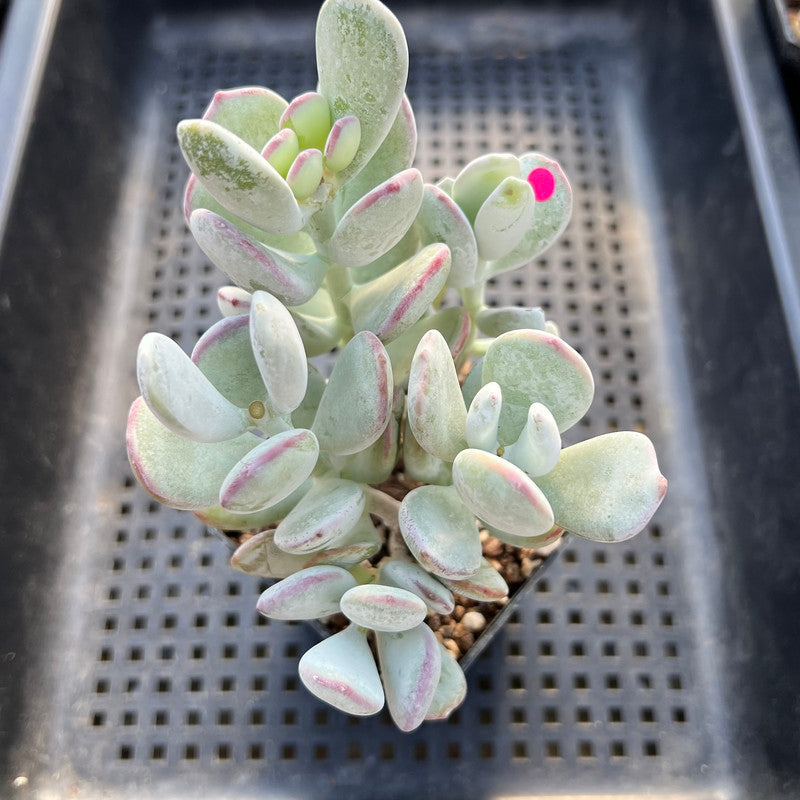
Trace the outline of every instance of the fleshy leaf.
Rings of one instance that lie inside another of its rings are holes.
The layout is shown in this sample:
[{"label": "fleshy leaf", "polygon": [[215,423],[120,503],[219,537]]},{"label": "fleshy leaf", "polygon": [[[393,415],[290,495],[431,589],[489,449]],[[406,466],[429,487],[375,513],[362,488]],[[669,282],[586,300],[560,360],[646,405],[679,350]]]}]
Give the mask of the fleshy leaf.
[{"label": "fleshy leaf", "polygon": [[517,536],[510,534],[486,524],[486,529],[492,536],[509,545],[520,548],[537,549],[546,547],[557,541],[564,534],[564,529],[556,526],[546,533],[538,536]]},{"label": "fleshy leaf", "polygon": [[456,660],[444,646],[440,645],[441,657],[441,676],[425,719],[429,720],[442,720],[447,718],[463,701],[466,695],[467,687],[466,679],[463,671]]},{"label": "fleshy leaf", "polygon": [[459,580],[442,579],[447,586],[456,594],[482,602],[494,602],[508,596],[508,585],[500,573],[490,565],[486,559],[482,559],[480,567],[474,574],[467,578]]},{"label": "fleshy leaf", "polygon": [[400,730],[407,732],[414,730],[424,721],[440,679],[442,655],[439,644],[430,628],[424,623],[408,631],[397,633],[378,632],[376,636],[377,646],[387,704],[392,718]]},{"label": "fleshy leaf", "polygon": [[454,602],[452,594],[447,587],[416,563],[394,560],[386,561],[381,567],[380,574],[380,581],[384,584],[404,589],[415,594],[422,599],[431,612],[446,615],[451,613],[454,608]]},{"label": "fleshy leaf", "polygon": [[141,393],[150,409],[166,427],[176,433],[201,442],[219,442],[234,438],[247,431],[248,423],[246,412],[226,399],[174,341],[160,333],[150,332],[141,339],[137,355],[137,377]]},{"label": "fleshy leaf", "polygon": [[274,249],[298,255],[310,254],[315,252],[315,246],[310,236],[302,230],[288,235],[281,235],[270,233],[250,224],[225,208],[205,189],[194,174],[190,174],[185,189],[183,210],[186,223],[189,224],[193,211],[200,209],[206,209],[222,217],[251,238]]},{"label": "fleshy leaf", "polygon": [[283,128],[272,137],[263,148],[261,154],[281,176],[286,177],[292,165],[300,152],[300,145],[296,133],[290,128]]},{"label": "fleshy leaf", "polygon": [[250,337],[248,316],[239,315],[222,319],[206,331],[197,342],[192,352],[191,359],[224,397],[240,408],[246,408],[254,401],[266,401],[267,392],[254,357]]},{"label": "fleshy leaf", "polygon": [[453,182],[451,196],[461,208],[469,220],[474,223],[478,211],[497,186],[507,177],[520,177],[520,162],[513,154],[486,154],[475,159],[465,166]]},{"label": "fleshy leaf", "polygon": [[530,406],[527,420],[518,440],[506,448],[503,457],[515,464],[533,478],[549,473],[557,464],[561,449],[561,439],[556,421],[548,409],[540,403],[535,403]]},{"label": "fleshy leaf", "polygon": [[285,235],[299,231],[303,224],[302,213],[286,181],[259,153],[241,139],[215,123],[207,120],[185,120],[178,125],[178,139],[187,163],[211,195],[226,208],[252,225],[270,232]]},{"label": "fleshy leaf", "polygon": [[280,120],[280,128],[289,128],[296,133],[301,149],[313,148],[321,152],[331,128],[331,114],[327,99],[317,92],[306,92],[293,99],[284,111]]},{"label": "fleshy leaf", "polygon": [[511,251],[522,239],[533,223],[536,204],[533,190],[527,181],[512,176],[504,179],[492,192],[477,212],[474,223],[475,238],[477,242],[480,258],[487,261],[497,259]]},{"label": "fleshy leaf", "polygon": [[423,567],[438,577],[453,579],[467,578],[479,569],[481,561],[481,548],[476,519],[462,503],[451,486],[420,486],[408,493],[402,502],[399,514],[399,525],[404,539],[410,551]]},{"label": "fleshy leaf", "polygon": [[253,448],[230,471],[222,484],[219,494],[219,504],[227,510],[240,513],[251,513],[270,507],[287,497],[308,478],[316,464],[319,448],[316,438],[312,432],[304,429],[292,429],[276,435]]},{"label": "fleshy leaf", "polygon": [[520,177],[528,181],[534,190],[537,199],[534,221],[521,241],[511,252],[490,264],[488,271],[491,276],[511,270],[528,263],[541,254],[560,236],[568,224],[572,210],[572,192],[565,174],[557,162],[543,155],[536,153],[529,153],[520,157]]},{"label": "fleshy leaf", "polygon": [[354,625],[347,628],[323,640],[310,649],[301,657],[298,667],[299,675],[306,688],[318,698],[344,712],[359,716],[365,716],[378,713],[384,705],[384,693],[377,667],[366,639],[366,634]]},{"label": "fleshy leaf", "polygon": [[332,478],[316,479],[311,489],[279,525],[276,530],[275,542],[284,551],[297,554],[316,552],[339,543],[347,537],[359,521],[366,505],[364,489],[355,482]]},{"label": "fleshy leaf", "polygon": [[235,569],[246,574],[275,579],[283,579],[309,566],[307,555],[299,556],[286,553],[274,544],[274,530],[266,530],[252,536],[237,548],[231,558],[231,566]]},{"label": "fleshy leaf", "polygon": [[420,319],[444,287],[450,267],[450,254],[446,245],[434,244],[423,249],[414,256],[385,274],[362,286],[355,287],[350,294],[350,305],[353,324],[357,330],[367,330],[374,333],[383,341],[389,342],[398,337]]},{"label": "fleshy leaf", "polygon": [[472,360],[471,367],[464,380],[461,386],[461,390],[464,401],[467,408],[469,407],[480,389],[482,385],[482,372],[483,358],[477,358]]},{"label": "fleshy leaf", "polygon": [[198,244],[206,255],[237,285],[249,291],[266,290],[278,297],[284,304],[294,306],[308,301],[320,287],[326,271],[326,265],[314,254],[298,255],[275,250],[248,236],[225,218],[205,209],[198,209],[191,214],[190,227]]},{"label": "fleshy leaf", "polygon": [[326,167],[333,172],[338,172],[349,166],[356,154],[361,140],[361,126],[357,117],[350,115],[338,119],[331,128],[325,144],[324,154]]},{"label": "fleshy leaf", "polygon": [[225,90],[218,90],[203,115],[203,119],[212,121],[230,131],[256,150],[261,150],[265,144],[278,130],[281,116],[287,106],[287,101],[279,95],[269,89],[257,86],[248,86]]},{"label": "fleshy leaf", "polygon": [[482,382],[496,381],[503,389],[503,407],[500,426],[500,444],[504,446],[516,441],[526,422],[530,405],[537,402],[546,406],[555,418],[561,433],[577,422],[588,410],[594,394],[594,383],[590,369],[580,354],[558,337],[544,331],[520,330],[510,332],[497,338],[489,347],[483,361]]},{"label": "fleshy leaf", "polygon": [[491,382],[482,387],[475,396],[470,406],[466,420],[466,439],[469,447],[496,453],[498,448],[498,439],[497,435],[502,405],[502,392],[500,387],[496,382]]},{"label": "fleshy leaf", "polygon": [[225,317],[230,317],[249,314],[251,302],[251,293],[237,286],[222,286],[217,293],[217,303],[221,314]]},{"label": "fleshy leaf", "polygon": [[256,606],[260,614],[273,619],[290,620],[300,620],[313,619],[337,613],[342,596],[356,586],[356,581],[351,574],[341,567],[328,565],[321,565],[303,569],[269,587],[261,594]]},{"label": "fleshy leaf", "polygon": [[329,102],[334,120],[349,115],[357,116],[361,125],[361,139],[358,151],[350,165],[341,174],[342,180],[355,175],[377,150],[395,121],[403,96],[408,70],[408,50],[401,25],[385,6],[372,0],[354,3],[343,0],[326,0],[319,13],[316,31],[316,58],[318,67],[320,92]]},{"label": "fleshy leaf", "polygon": [[540,330],[545,330],[545,316],[543,310],[539,307],[531,307],[527,308],[514,306],[486,308],[477,313],[476,321],[481,332],[490,337],[496,337],[508,332],[522,328]]},{"label": "fleshy leaf", "polygon": [[420,241],[419,234],[415,226],[412,226],[397,244],[375,260],[362,267],[353,267],[350,272],[353,284],[358,285],[367,283],[387,273],[398,265],[414,256],[420,250]]},{"label": "fleshy leaf", "polygon": [[448,345],[451,356],[455,361],[462,353],[468,340],[471,324],[468,312],[462,306],[453,306],[423,317],[406,331],[385,346],[391,360],[395,385],[405,385],[408,379],[415,350],[422,336],[430,330],[435,329],[442,333]]},{"label": "fleshy leaf", "polygon": [[458,494],[466,507],[475,515],[490,525],[518,536],[534,536],[546,533],[554,525],[553,512],[545,495],[523,471],[513,464],[496,455],[475,449],[468,449],[459,453],[453,464],[453,481]]},{"label": "fleshy leaf", "polygon": [[660,473],[653,445],[647,437],[637,432],[626,431],[605,434],[564,449],[557,465],[549,474],[536,480],[552,505],[557,524],[567,530],[594,541],[609,542],[623,541],[633,536],[644,528],[661,502],[667,489],[667,481]]},{"label": "fleshy leaf", "polygon": [[427,607],[423,600],[416,595],[402,588],[372,584],[366,584],[349,589],[341,598],[341,610],[347,618],[357,625],[377,631],[398,632],[411,629],[423,622],[427,613]]},{"label": "fleshy leaf", "polygon": [[431,454],[446,461],[453,461],[457,454],[467,446],[465,429],[467,412],[462,396],[455,365],[443,336],[435,329],[425,334],[417,347],[410,371],[408,393],[408,421],[418,443]]},{"label": "fleshy leaf", "polygon": [[385,348],[372,333],[362,332],[355,335],[340,353],[320,401],[312,429],[318,438],[322,449],[336,455],[348,455],[363,450],[379,438],[385,429],[391,413],[393,394],[391,367]]},{"label": "fleshy leaf", "polygon": [[349,208],[369,191],[394,175],[412,166],[416,150],[417,136],[416,125],[411,105],[408,98],[404,95],[392,127],[376,152],[359,172],[345,184],[338,197],[340,214]]},{"label": "fleshy leaf", "polygon": [[266,292],[258,291],[253,294],[249,323],[250,336],[253,354],[268,394],[271,406],[280,415],[288,414],[298,407],[306,394],[308,374],[306,357],[302,340],[290,313],[280,301]]},{"label": "fleshy leaf", "polygon": [[193,513],[200,521],[209,526],[220,530],[259,531],[281,520],[288,514],[311,487],[311,480],[307,480],[286,498],[273,506],[255,513],[237,514],[230,512],[218,505],[211,508],[197,510]]},{"label": "fleshy leaf", "polygon": [[184,510],[199,510],[217,506],[220,486],[231,468],[259,441],[248,433],[233,439],[216,443],[204,443],[195,441],[174,433],[164,426],[150,410],[141,396],[133,402],[129,412],[126,435],[128,456],[136,478],[151,496],[168,506]]},{"label": "fleshy leaf", "polygon": [[442,189],[426,183],[421,207],[415,226],[419,230],[422,243],[427,245],[438,242],[446,244],[450,250],[452,262],[447,284],[458,289],[474,285],[478,264],[478,250],[475,236],[469,221],[459,206]]},{"label": "fleshy leaf", "polygon": [[405,476],[421,483],[446,486],[452,482],[452,464],[428,453],[417,441],[410,426],[406,423],[403,433],[403,464]]},{"label": "fleshy leaf", "polygon": [[320,150],[314,148],[310,148],[300,152],[287,173],[286,180],[297,200],[301,203],[315,193],[322,180],[324,167],[322,154]]},{"label": "fleshy leaf", "polygon": [[347,211],[339,222],[328,244],[331,259],[339,265],[347,267],[361,267],[377,259],[400,241],[411,226],[420,208],[423,194],[423,180],[419,171],[412,168],[393,176],[373,189]]}]

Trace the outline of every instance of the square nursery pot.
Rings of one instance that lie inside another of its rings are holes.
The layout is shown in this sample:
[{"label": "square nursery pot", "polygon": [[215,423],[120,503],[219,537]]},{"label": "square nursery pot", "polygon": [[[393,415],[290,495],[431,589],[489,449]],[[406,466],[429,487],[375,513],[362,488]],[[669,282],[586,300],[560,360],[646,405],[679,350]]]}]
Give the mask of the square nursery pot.
[{"label": "square nursery pot", "polygon": [[559,158],[574,183],[575,213],[565,236],[540,259],[490,286],[490,301],[543,306],[592,367],[599,388],[578,438],[618,429],[644,429],[655,443],[671,492],[647,530],[629,543],[605,548],[573,537],[563,545],[469,672],[467,701],[450,719],[401,735],[384,715],[353,721],[319,704],[298,682],[295,662],[317,637],[307,626],[268,621],[254,612],[262,582],[229,570],[229,550],[189,515],[163,508],[137,487],[128,467],[123,438],[127,408],[136,391],[132,356],[144,331],[159,329],[188,349],[212,320],[219,276],[193,244],[180,212],[185,170],[174,138],[177,120],[200,113],[215,87],[261,83],[292,97],[315,82],[313,35],[317,4],[104,3],[97,0],[10,4],[0,59],[0,387],[0,497],[4,511],[0,566],[0,796],[9,797],[180,798],[200,792],[222,798],[655,796],[793,798],[800,796],[800,641],[796,635],[800,502],[800,388],[797,371],[800,336],[800,175],[797,146],[759,5],[753,0],[503,4],[495,6],[396,3],[412,52],[408,88],[421,134],[417,162],[429,179],[452,173],[480,152],[538,148]]}]

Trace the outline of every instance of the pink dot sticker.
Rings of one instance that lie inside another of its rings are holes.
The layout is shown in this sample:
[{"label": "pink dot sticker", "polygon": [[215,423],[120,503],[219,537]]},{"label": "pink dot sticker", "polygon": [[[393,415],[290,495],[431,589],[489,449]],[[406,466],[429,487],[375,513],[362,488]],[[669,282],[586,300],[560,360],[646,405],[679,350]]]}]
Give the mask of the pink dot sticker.
[{"label": "pink dot sticker", "polygon": [[544,167],[540,167],[531,171],[527,177],[527,181],[531,186],[534,192],[535,197],[538,202],[544,202],[550,199],[554,193],[555,189],[555,178],[551,171]]}]

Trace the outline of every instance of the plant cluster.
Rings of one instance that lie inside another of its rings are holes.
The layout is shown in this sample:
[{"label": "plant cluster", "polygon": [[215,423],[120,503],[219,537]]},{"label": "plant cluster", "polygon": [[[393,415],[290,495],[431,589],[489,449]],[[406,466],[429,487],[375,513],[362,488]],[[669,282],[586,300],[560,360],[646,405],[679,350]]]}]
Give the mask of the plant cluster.
[{"label": "plant cluster", "polygon": [[[222,318],[199,339],[190,357],[168,336],[146,333],[138,349],[137,374],[141,392],[128,415],[127,446],[134,474],[151,495],[173,508],[191,510],[209,526],[252,534],[232,556],[234,567],[275,580],[258,601],[259,612],[276,619],[312,619],[342,612],[351,624],[308,650],[299,661],[300,678],[314,695],[351,714],[375,714],[386,704],[398,728],[410,732],[426,719],[444,718],[463,700],[466,683],[458,664],[425,624],[427,614],[452,612],[455,594],[484,601],[504,598],[509,588],[481,553],[480,529],[515,547],[536,547],[568,531],[596,541],[619,542],[643,529],[667,489],[649,439],[636,432],[616,432],[562,449],[561,434],[585,415],[595,388],[588,365],[536,308],[488,308],[483,301],[487,279],[530,262],[554,242],[569,221],[572,201],[568,182],[558,163],[538,153],[484,155],[433,186],[412,165],[417,140],[413,113],[404,92],[408,65],[406,39],[396,18],[376,0],[326,0],[317,21],[318,89],[287,101],[267,88],[247,87],[217,92],[203,117],[178,125],[179,144],[192,172],[184,198],[186,220],[200,248],[233,282],[218,291]],[[399,466],[412,488],[400,502],[379,488]],[[333,368],[327,376],[308,359],[334,352]]]}]

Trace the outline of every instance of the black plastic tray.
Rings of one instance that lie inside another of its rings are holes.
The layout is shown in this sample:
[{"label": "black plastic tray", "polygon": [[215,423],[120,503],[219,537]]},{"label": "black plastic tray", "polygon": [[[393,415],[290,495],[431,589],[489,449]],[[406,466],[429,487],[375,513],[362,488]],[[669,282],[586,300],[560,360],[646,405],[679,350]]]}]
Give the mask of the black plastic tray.
[{"label": "black plastic tray", "polygon": [[420,128],[419,164],[429,180],[452,173],[480,151],[540,149],[560,157],[576,188],[576,213],[564,239],[545,257],[490,287],[495,302],[542,303],[595,370],[599,391],[579,437],[625,428],[646,430],[656,443],[671,492],[651,526],[633,542],[607,548],[571,539],[520,611],[470,670],[468,700],[451,720],[399,735],[384,716],[353,722],[322,706],[301,687],[295,673],[296,658],[315,638],[307,627],[256,619],[259,582],[229,571],[226,548],[187,515],[161,508],[135,486],[126,463],[122,429],[133,396],[135,344],[148,328],[174,335],[187,350],[215,316],[214,292],[221,279],[185,232],[179,202],[186,171],[173,140],[176,120],[199,114],[216,87],[259,82],[290,96],[315,85],[312,38],[316,6],[297,3],[288,8],[227,4],[224,12],[202,3],[116,3],[64,0],[58,10],[0,250],[0,508],[0,797],[213,798],[579,797],[796,798],[800,793],[800,641],[796,625],[800,574],[800,395],[793,340],[797,341],[798,159],[759,10],[750,1],[495,5],[491,8],[395,5],[408,34],[412,65],[408,89]]}]

